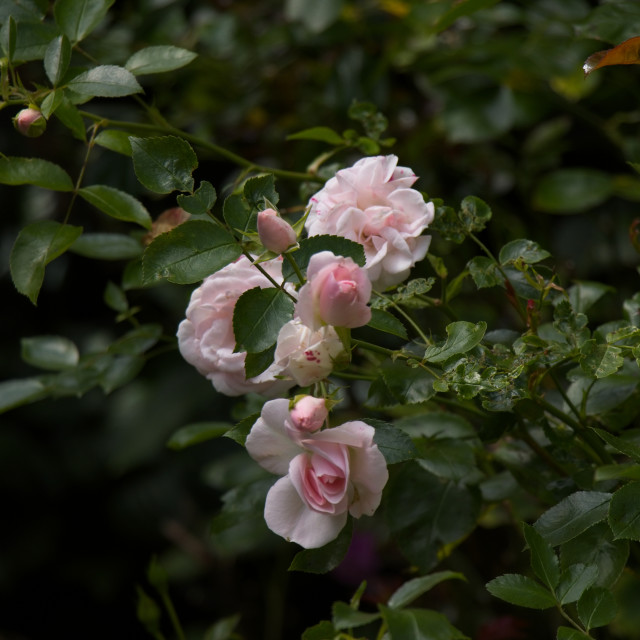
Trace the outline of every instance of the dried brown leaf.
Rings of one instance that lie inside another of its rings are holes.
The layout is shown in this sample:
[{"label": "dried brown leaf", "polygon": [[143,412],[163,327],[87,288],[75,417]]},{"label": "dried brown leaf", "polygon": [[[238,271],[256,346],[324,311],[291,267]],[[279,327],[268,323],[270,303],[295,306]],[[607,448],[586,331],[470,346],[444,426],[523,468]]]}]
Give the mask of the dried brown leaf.
[{"label": "dried brown leaf", "polygon": [[593,54],[584,62],[583,69],[586,76],[595,70],[605,66],[617,65],[640,64],[640,35],[629,39],[611,49],[600,51]]}]

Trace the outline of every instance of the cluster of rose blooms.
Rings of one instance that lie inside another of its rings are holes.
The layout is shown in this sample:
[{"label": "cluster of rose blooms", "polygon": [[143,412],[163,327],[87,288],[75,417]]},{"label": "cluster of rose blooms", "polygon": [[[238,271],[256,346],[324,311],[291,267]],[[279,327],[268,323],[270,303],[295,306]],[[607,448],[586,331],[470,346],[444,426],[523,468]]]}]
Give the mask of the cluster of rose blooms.
[{"label": "cluster of rose blooms", "polygon": [[[336,235],[362,244],[367,262],[361,269],[353,260],[324,250],[311,256],[306,273],[306,281],[297,292],[291,282],[282,285],[296,300],[293,318],[279,330],[273,364],[257,377],[245,379],[245,352],[235,352],[236,342],[232,323],[235,304],[243,293],[255,287],[270,287],[274,285],[245,255],[205,279],[194,291],[177,335],[182,355],[223,394],[233,396],[253,392],[272,397],[285,395],[293,386],[308,387],[327,378],[338,362],[349,361],[336,327],[350,329],[366,325],[372,316],[368,304],[373,290],[381,291],[405,281],[412,267],[427,254],[430,237],[421,235],[433,218],[434,209],[412,185],[417,178],[410,169],[397,166],[397,157],[392,155],[363,158],[350,168],[339,171],[310,199],[305,227],[308,235]],[[328,428],[325,399],[306,395],[267,401],[246,442],[248,453],[265,469],[283,477],[270,489],[265,506],[265,522],[276,533],[307,548],[319,548],[336,537],[346,522],[348,513],[355,517],[374,514],[389,474],[383,457],[373,440],[374,428],[359,420]],[[258,213],[258,234],[263,247],[277,254],[295,250],[298,239],[292,227],[271,208]],[[276,283],[282,284],[282,255],[259,264]]]}]

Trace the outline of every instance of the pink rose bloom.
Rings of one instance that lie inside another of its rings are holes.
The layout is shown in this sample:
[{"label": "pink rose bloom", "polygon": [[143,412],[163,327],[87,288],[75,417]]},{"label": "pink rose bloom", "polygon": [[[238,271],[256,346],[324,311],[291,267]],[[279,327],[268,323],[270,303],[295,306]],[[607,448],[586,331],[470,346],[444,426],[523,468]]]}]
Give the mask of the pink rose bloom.
[{"label": "pink rose bloom", "polygon": [[303,323],[312,329],[318,329],[324,325],[351,328],[359,327],[367,324],[371,318],[371,310],[368,306],[372,287],[365,271],[350,258],[335,255],[328,250],[312,255],[307,268],[307,282],[299,291],[295,312]]},{"label": "pink rose bloom", "polygon": [[[235,396],[250,392],[274,395],[281,394],[294,384],[290,381],[277,380],[273,377],[279,373],[279,369],[273,365],[257,377],[246,380],[244,366],[246,354],[242,352],[234,353],[236,343],[232,322],[236,302],[245,291],[257,287],[265,288],[273,286],[268,279],[258,271],[244,255],[238,259],[205,279],[200,287],[193,291],[186,313],[186,319],[180,323],[177,334],[181,355],[202,374],[210,380],[217,391],[229,396]],[[277,281],[282,281],[281,260],[262,262],[262,267]]]},{"label": "pink rose bloom", "polygon": [[327,234],[345,237],[363,245],[366,257],[366,269],[375,289],[382,290],[399,283],[407,278],[412,267],[425,256],[430,242],[430,237],[420,235],[434,218],[434,203],[425,203],[421,194],[411,187],[417,178],[410,169],[397,166],[398,158],[394,155],[362,158],[350,168],[341,170],[317,193],[310,199],[310,211],[305,225],[310,236]]},{"label": "pink rose bloom", "polygon": [[295,231],[291,225],[279,216],[275,210],[271,209],[267,209],[258,213],[257,218],[257,228],[260,241],[266,249],[275,253],[280,254],[284,252],[289,248],[297,244],[297,236]]},{"label": "pink rose bloom", "polygon": [[275,533],[306,548],[318,548],[335,539],[346,523],[348,514],[358,518],[362,515],[372,515],[380,504],[382,491],[388,479],[388,473],[384,457],[373,442],[374,428],[361,421],[348,422],[342,425],[308,434],[298,440],[292,439],[287,428],[291,420],[288,400],[280,399],[267,402],[246,440],[246,447],[250,455],[266,470],[282,476],[270,489],[266,499],[264,515],[267,525]]},{"label": "pink rose bloom", "polygon": [[348,361],[348,356],[340,339],[334,328],[326,326],[314,331],[305,325],[297,318],[283,325],[278,336],[274,358],[275,365],[283,375],[290,376],[299,386],[307,386],[324,379],[331,373],[336,365]]}]

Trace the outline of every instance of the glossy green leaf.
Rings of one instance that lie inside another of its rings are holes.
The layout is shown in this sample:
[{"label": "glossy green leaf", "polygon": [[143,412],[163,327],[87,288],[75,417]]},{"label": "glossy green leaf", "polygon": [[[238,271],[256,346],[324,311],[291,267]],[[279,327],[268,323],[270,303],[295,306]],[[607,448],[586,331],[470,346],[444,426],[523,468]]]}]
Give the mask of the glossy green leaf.
[{"label": "glossy green leaf", "polygon": [[192,215],[203,215],[212,209],[216,201],[217,197],[215,188],[207,181],[202,181],[193,195],[186,195],[182,194],[177,197],[177,202],[179,206]]},{"label": "glossy green leaf", "polygon": [[100,131],[94,141],[98,145],[115,152],[128,156],[132,155],[131,143],[129,141],[130,134],[128,132],[111,129]]},{"label": "glossy green leaf", "polygon": [[640,482],[631,482],[621,488],[613,494],[609,511],[609,516],[608,521],[614,535],[614,539],[623,539],[640,540]]},{"label": "glossy green leaf", "polygon": [[59,83],[68,69],[71,57],[71,47],[68,38],[64,35],[62,35],[51,41],[45,53],[44,62],[45,71],[52,85],[56,87]]},{"label": "glossy green leaf", "polygon": [[332,608],[332,617],[333,625],[336,630],[341,630],[359,627],[374,621],[380,618],[380,614],[363,612],[353,608],[348,604],[344,602],[334,602]]},{"label": "glossy green leaf", "polygon": [[594,478],[594,482],[599,482],[611,480],[640,480],[640,464],[628,463],[616,463],[612,464],[599,466],[595,469]]},{"label": "glossy green leaf", "polygon": [[198,160],[189,143],[182,139],[172,136],[145,138],[139,138],[132,136],[128,139],[131,144],[134,167],[137,178],[145,187],[154,192],[164,194],[177,190],[190,193],[193,189],[194,183],[192,175],[193,170],[198,167]]},{"label": "glossy green leaf", "polygon": [[66,251],[82,233],[82,228],[69,225],[63,225],[54,221],[39,221],[24,227],[20,232],[11,251],[10,262],[11,275],[17,290],[28,297],[35,306],[43,282],[46,265]]},{"label": "glossy green leaf", "polygon": [[0,21],[3,23],[0,29],[0,46],[5,56],[9,61],[13,61],[16,45],[16,23],[14,16],[10,15],[5,19]]},{"label": "glossy green leaf", "polygon": [[287,322],[292,319],[294,306],[293,301],[280,289],[274,287],[264,288],[256,287],[242,294],[236,303],[233,318],[233,329],[237,344],[242,347],[248,352],[255,353],[263,352],[276,342],[281,327]]},{"label": "glossy green leaf", "polygon": [[4,381],[0,382],[0,414],[23,405],[39,400],[47,396],[48,390],[47,386],[43,380],[39,377],[26,378]]},{"label": "glossy green leaf", "polygon": [[394,464],[415,458],[417,455],[417,451],[411,439],[405,432],[390,424],[383,421],[367,417],[364,421],[375,429],[373,440],[383,455],[387,464]]},{"label": "glossy green leaf", "polygon": [[224,436],[229,438],[241,445],[244,446],[247,437],[253,426],[261,414],[257,412],[246,417],[224,434]]},{"label": "glossy green leaf", "polygon": [[321,126],[309,128],[287,136],[287,140],[308,140],[321,141],[336,146],[345,144],[345,140],[339,134],[329,127]]},{"label": "glossy green leaf", "polygon": [[38,337],[23,338],[21,341],[21,356],[24,361],[30,365],[44,369],[56,371],[74,367],[78,364],[79,358],[79,353],[75,344],[67,338],[60,336],[36,336]]},{"label": "glossy green leaf", "polygon": [[566,214],[578,213],[592,208],[606,201],[613,194],[613,184],[612,177],[604,172],[589,168],[567,168],[558,170],[543,177],[538,184],[534,192],[533,201],[534,207],[547,213]]},{"label": "glossy green leaf", "polygon": [[475,437],[476,433],[474,427],[463,417],[453,413],[442,411],[429,411],[428,413],[402,418],[396,421],[396,425],[406,432],[413,438],[427,438],[431,439],[446,438],[451,438],[462,439]]},{"label": "glossy green leaf", "polygon": [[151,229],[151,217],[146,209],[139,200],[125,192],[119,190],[115,188],[103,185],[92,185],[87,187],[83,187],[78,191],[78,195],[91,204],[108,215],[117,219],[136,223],[147,229]]},{"label": "glossy green leaf", "polygon": [[127,61],[124,66],[129,71],[135,75],[139,75],[168,72],[185,66],[196,58],[197,54],[182,48],[174,46],[162,45],[164,46],[152,46],[146,47],[134,53]]},{"label": "glossy green leaf", "polygon": [[608,444],[613,447],[618,451],[626,455],[640,464],[640,446],[634,442],[613,435],[601,429],[593,428],[594,431]]},{"label": "glossy green leaf", "polygon": [[54,112],[55,112],[62,102],[64,97],[64,93],[62,89],[57,89],[52,91],[45,97],[40,105],[40,109],[43,116],[48,120]]},{"label": "glossy green leaf", "polygon": [[301,636],[301,640],[325,640],[334,638],[339,632],[335,629],[330,621],[324,620],[306,629]]},{"label": "glossy green leaf", "polygon": [[504,283],[504,277],[500,272],[495,262],[486,256],[476,256],[467,263],[467,269],[478,289],[486,288],[496,286],[502,286]]},{"label": "glossy green leaf", "polygon": [[143,249],[140,241],[128,235],[115,233],[86,233],[77,238],[69,250],[84,257],[102,260],[128,260],[141,255]]},{"label": "glossy green leaf", "polygon": [[57,191],[72,191],[74,187],[71,179],[64,169],[53,163],[39,158],[7,157],[0,157],[0,183],[11,185],[29,184]]},{"label": "glossy green leaf", "polygon": [[72,43],[76,43],[84,39],[88,34],[92,32],[106,15],[114,0],[57,0],[54,6],[54,15],[57,23]]},{"label": "glossy green leaf", "polygon": [[437,346],[430,346],[425,350],[424,359],[428,362],[442,362],[456,355],[465,353],[472,349],[480,343],[485,333],[487,327],[486,322],[482,321],[476,324],[464,321],[458,321],[449,324],[446,328],[448,337],[445,343]]},{"label": "glossy green leaf", "polygon": [[614,345],[608,344],[597,344],[595,340],[591,339],[584,342],[581,347],[580,366],[585,373],[596,378],[603,378],[612,375],[622,367],[624,363],[624,357],[622,353],[622,349]]},{"label": "glossy green leaf", "polygon": [[462,200],[460,210],[458,215],[463,226],[467,233],[476,233],[483,230],[493,215],[489,206],[482,200],[475,196],[467,196]]},{"label": "glossy green leaf", "polygon": [[461,573],[450,571],[443,571],[415,578],[406,582],[392,594],[387,603],[390,608],[395,609],[402,609],[428,591],[437,585],[444,581],[454,579],[466,581],[465,576]]},{"label": "glossy green leaf", "polygon": [[559,582],[556,589],[556,597],[562,605],[568,604],[577,601],[587,588],[591,587],[596,581],[598,574],[598,567],[594,565],[586,565],[579,563],[568,566],[568,567],[562,571]]},{"label": "glossy green leaf", "polygon": [[28,21],[24,22],[20,22],[16,29],[15,49],[13,53],[13,61],[23,61],[40,60],[44,58],[47,48],[52,39],[60,35],[58,27],[48,22],[35,22]]},{"label": "glossy green leaf", "polygon": [[74,77],[66,84],[67,88],[82,96],[97,97],[121,97],[143,92],[142,88],[132,74],[122,67],[114,65],[102,65],[93,68]]},{"label": "glossy green leaf", "polygon": [[[225,199],[223,207],[223,216],[228,226],[232,229],[239,231],[244,234],[257,234],[257,212],[253,211],[242,195],[236,193],[229,196]],[[286,268],[287,263],[283,264]]]},{"label": "glossy green leaf", "polygon": [[187,425],[181,428],[173,434],[167,443],[167,447],[174,450],[180,450],[211,439],[217,438],[225,434],[231,427],[228,423],[216,422],[200,422]]},{"label": "glossy green leaf", "polygon": [[592,587],[584,592],[577,604],[578,616],[588,630],[595,628],[604,626],[612,622],[616,615],[617,611],[616,601],[610,590],[602,587]]},{"label": "glossy green leaf", "polygon": [[517,261],[521,261],[527,264],[534,264],[548,258],[551,254],[547,251],[543,249],[535,242],[525,239],[518,239],[510,242],[503,246],[499,254],[499,262],[503,265],[511,264]]},{"label": "glossy green leaf", "polygon": [[588,491],[578,491],[565,498],[544,513],[534,524],[535,529],[544,537],[551,546],[557,546],[575,538],[595,524],[606,518],[612,494],[602,492]]},{"label": "glossy green leaf", "polygon": [[250,208],[255,211],[259,211],[263,210],[271,205],[277,205],[279,199],[279,195],[275,188],[275,178],[273,174],[267,174],[250,178],[244,183],[243,191],[243,195]]},{"label": "glossy green leaf", "polygon": [[289,567],[289,571],[300,571],[317,574],[323,574],[329,572],[340,564],[344,558],[348,550],[351,543],[353,528],[353,523],[352,518],[348,518],[347,523],[335,539],[324,546],[316,549],[307,549],[296,554]]},{"label": "glossy green leaf", "polygon": [[397,336],[405,340],[408,340],[407,330],[402,322],[392,314],[381,309],[372,309],[371,319],[367,326],[374,329]]},{"label": "glossy green leaf", "polygon": [[163,278],[178,284],[191,284],[201,280],[232,262],[241,255],[241,249],[229,233],[215,224],[200,220],[192,220],[181,224],[170,231],[162,234],[155,238],[145,251],[143,258],[143,267],[144,283],[149,284]]},{"label": "glossy green leaf", "polygon": [[536,576],[552,590],[557,586],[560,578],[560,570],[557,556],[547,541],[530,525],[523,523],[523,533],[531,554],[531,565]]},{"label": "glossy green leaf", "polygon": [[523,575],[515,574],[505,574],[494,579],[486,585],[487,590],[494,596],[512,604],[534,609],[546,609],[555,606],[555,599],[551,593],[544,587],[534,580]]},{"label": "glossy green leaf", "polygon": [[379,605],[384,621],[386,622],[391,640],[470,640],[464,634],[453,626],[443,614],[427,609],[404,609],[404,610],[389,608]]}]

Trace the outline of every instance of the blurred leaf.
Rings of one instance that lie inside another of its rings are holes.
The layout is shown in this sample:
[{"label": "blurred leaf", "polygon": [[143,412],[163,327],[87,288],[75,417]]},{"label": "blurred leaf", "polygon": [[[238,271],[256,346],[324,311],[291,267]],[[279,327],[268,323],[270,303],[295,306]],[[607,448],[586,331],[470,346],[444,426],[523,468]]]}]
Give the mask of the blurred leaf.
[{"label": "blurred leaf", "polygon": [[489,206],[482,200],[474,196],[467,196],[462,200],[460,210],[458,215],[463,227],[467,233],[476,233],[482,231],[486,226],[492,216],[492,212]]},{"label": "blurred leaf", "polygon": [[67,84],[67,88],[82,96],[97,97],[121,97],[143,92],[142,88],[132,74],[122,67],[114,65],[101,65],[80,74],[71,79]]},{"label": "blurred leaf", "polygon": [[577,604],[578,616],[588,631],[590,629],[604,626],[608,624],[615,618],[617,611],[616,603],[613,595],[609,590],[602,587],[593,587],[584,592]]},{"label": "blurred leaf", "polygon": [[456,481],[463,481],[476,467],[474,452],[468,443],[455,439],[443,439],[419,442],[419,455],[418,464],[438,477]]},{"label": "blurred leaf", "polygon": [[107,395],[116,389],[123,386],[135,378],[140,372],[145,364],[145,358],[134,355],[120,355],[110,359],[105,369],[101,372],[97,382]]},{"label": "blurred leaf", "polygon": [[201,220],[185,221],[170,231],[157,236],[146,249],[143,256],[143,267],[144,283],[150,284],[163,278],[178,284],[189,284],[197,282],[212,274],[232,262],[241,255],[241,248],[228,232],[215,224]]},{"label": "blurred leaf", "polygon": [[103,260],[126,260],[134,258],[142,254],[142,246],[140,242],[134,238],[128,235],[115,233],[85,233],[78,237],[70,247],[70,251],[88,258]]},{"label": "blurred leaf", "polygon": [[211,525],[211,533],[218,534],[249,520],[255,522],[259,520],[263,522],[263,514],[266,495],[273,484],[273,477],[269,477],[236,486],[222,495],[223,506],[222,511],[213,518]]},{"label": "blurred leaf", "polygon": [[234,630],[237,626],[241,618],[240,614],[234,614],[234,615],[226,617],[218,621],[206,630],[203,640],[230,640]]},{"label": "blurred leaf", "polygon": [[68,69],[71,57],[71,48],[68,39],[64,34],[52,40],[47,48],[44,59],[44,63],[45,71],[52,85],[56,87]]},{"label": "blurred leaf", "polygon": [[586,313],[601,297],[610,292],[616,292],[613,287],[598,282],[578,281],[566,290],[567,291],[571,305],[577,313]]},{"label": "blurred leaf", "polygon": [[51,162],[38,158],[8,157],[0,157],[0,183],[11,185],[31,184],[37,186],[56,191],[72,191],[74,187],[69,175],[59,166]]},{"label": "blurred leaf", "polygon": [[112,354],[135,355],[140,355],[146,352],[158,342],[162,335],[162,326],[154,323],[139,325],[128,332],[109,346],[108,352]]},{"label": "blurred leaf", "polygon": [[424,609],[408,609],[402,610],[389,608],[379,605],[383,618],[387,625],[391,640],[470,640],[464,634],[453,626],[444,615],[435,611]]},{"label": "blurred leaf", "polygon": [[407,332],[405,326],[400,320],[390,313],[383,310],[374,308],[372,310],[371,319],[367,326],[399,337],[405,340],[408,340]]},{"label": "blurred leaf", "polygon": [[611,480],[640,480],[640,464],[628,463],[616,463],[612,464],[599,466],[595,469],[594,478],[594,482],[599,482]]},{"label": "blurred leaf", "polygon": [[374,621],[380,618],[380,614],[363,612],[353,608],[348,604],[344,602],[334,602],[332,606],[332,619],[333,625],[336,630],[341,630],[359,627]]},{"label": "blurred leaf", "polygon": [[0,29],[0,47],[9,61],[12,61],[14,56],[16,44],[16,24],[14,16],[10,15],[4,19],[0,19],[0,23],[2,23],[2,27]]},{"label": "blurred leaf", "polygon": [[558,559],[555,553],[547,541],[530,525],[523,523],[523,533],[531,554],[531,565],[534,572],[539,579],[546,584],[549,589],[554,590],[558,584],[560,577],[560,573]]},{"label": "blurred leaf", "polygon": [[314,0],[286,0],[285,9],[285,17],[291,21],[301,21],[311,32],[320,33],[334,22],[338,17],[342,8],[343,0],[325,0],[321,3]]},{"label": "blurred leaf", "polygon": [[146,209],[139,200],[125,192],[119,190],[115,188],[103,185],[92,185],[87,187],[83,187],[78,190],[78,194],[85,200],[110,216],[117,219],[136,223],[147,229],[151,229],[151,217]]},{"label": "blurred leaf", "polygon": [[61,34],[57,26],[48,22],[28,22],[20,22],[19,26],[16,30],[16,36],[15,49],[13,55],[13,61],[27,61],[43,59],[50,41]]},{"label": "blurred leaf", "polygon": [[512,604],[529,608],[538,609],[546,609],[555,606],[555,599],[551,593],[544,587],[530,578],[523,575],[515,574],[505,574],[494,579],[487,583],[486,588],[492,595]]},{"label": "blurred leaf", "polygon": [[634,37],[626,40],[614,48],[597,52],[588,57],[583,66],[583,70],[586,75],[605,66],[618,65],[640,64],[640,37]]},{"label": "blurred leaf", "polygon": [[328,127],[319,126],[310,128],[309,128],[287,136],[287,140],[312,140],[325,142],[336,146],[345,144],[345,142],[341,135]]},{"label": "blurred leaf", "polygon": [[157,638],[160,631],[160,622],[162,615],[161,609],[155,602],[140,586],[136,586],[138,596],[136,613],[138,619],[149,633],[153,636]]},{"label": "blurred leaf", "polygon": [[123,290],[111,281],[108,281],[103,295],[103,299],[109,308],[120,313],[127,311],[129,307],[128,301]]},{"label": "blurred leaf", "polygon": [[243,347],[247,352],[258,353],[267,349],[276,342],[281,327],[292,318],[294,305],[291,299],[281,290],[274,287],[264,288],[256,287],[243,293],[236,303],[233,316],[233,330],[238,345]]},{"label": "blurred leaf", "polygon": [[433,385],[435,378],[431,373],[420,367],[412,368],[402,361],[385,360],[382,364],[382,376],[388,390],[399,404],[417,404],[427,401],[435,395]]},{"label": "blurred leaf", "polygon": [[587,168],[567,168],[558,170],[543,177],[539,182],[533,194],[533,206],[537,209],[549,213],[565,214],[578,213],[592,208],[606,201],[613,194],[613,179],[609,174],[595,169]]},{"label": "blurred leaf", "polygon": [[383,455],[387,464],[388,465],[412,459],[417,456],[417,451],[411,439],[405,432],[390,424],[383,421],[367,417],[364,421],[375,429],[373,440]]},{"label": "blurred leaf", "polygon": [[500,272],[495,262],[491,259],[485,256],[476,256],[467,263],[467,268],[478,289],[486,288],[496,286],[502,286],[504,282],[504,277]]},{"label": "blurred leaf", "polygon": [[455,4],[437,19],[437,21],[433,28],[435,32],[440,32],[450,27],[456,21],[481,10],[486,9],[496,4],[499,0],[464,0]]},{"label": "blurred leaf", "polygon": [[610,344],[596,344],[596,340],[592,339],[586,341],[581,347],[581,351],[580,366],[585,373],[596,378],[603,378],[611,375],[620,369],[624,363],[624,357],[620,348]]},{"label": "blurred leaf", "polygon": [[141,138],[130,136],[129,140],[131,144],[134,168],[137,178],[145,187],[154,192],[164,194],[177,190],[190,193],[193,189],[194,181],[192,175],[193,170],[198,167],[198,160],[189,143],[182,139],[172,136]]},{"label": "blurred leaf", "polygon": [[638,31],[638,22],[640,18],[640,7],[635,0],[616,0],[616,2],[608,2],[596,7],[590,12],[587,20],[580,28],[581,35],[616,44],[637,35]]},{"label": "blurred leaf", "polygon": [[593,585],[598,575],[598,567],[594,565],[586,565],[579,563],[567,567],[561,574],[559,583],[556,589],[556,596],[562,605],[572,603],[578,600],[586,589]]},{"label": "blurred leaf", "polygon": [[114,0],[57,0],[54,6],[54,15],[57,23],[72,43],[76,43],[82,40],[90,33],[94,30],[107,13]]},{"label": "blurred leaf", "polygon": [[79,358],[79,353],[75,344],[68,339],[61,336],[36,336],[38,337],[24,338],[21,341],[21,356],[24,361],[30,365],[44,369],[56,371],[74,367],[78,364]]},{"label": "blurred leaf", "polygon": [[593,430],[608,444],[620,452],[626,455],[640,464],[640,445],[611,434],[599,428],[592,427]]},{"label": "blurred leaf", "polygon": [[623,539],[640,540],[640,482],[631,482],[618,490],[612,495],[608,521],[614,535],[614,539]]},{"label": "blurred leaf", "polygon": [[17,290],[28,297],[35,306],[44,278],[45,266],[66,251],[82,233],[82,228],[69,225],[63,225],[54,221],[39,221],[28,225],[21,230],[12,248],[10,259],[10,266],[12,279]]},{"label": "blurred leaf", "polygon": [[351,542],[353,527],[353,519],[349,517],[345,526],[339,534],[337,538],[320,548],[314,549],[307,549],[296,554],[289,567],[289,571],[300,571],[317,574],[323,574],[328,572],[337,567],[343,560],[349,548]]},{"label": "blurred leaf", "polygon": [[556,546],[573,539],[595,524],[606,518],[612,494],[592,491],[578,491],[565,498],[545,512],[534,524],[535,529],[544,537],[551,546]]},{"label": "blurred leaf", "polygon": [[174,450],[180,450],[208,440],[222,436],[231,428],[231,424],[220,422],[199,422],[193,424],[187,425],[181,428],[173,434],[167,443],[167,447]]},{"label": "blurred leaf", "polygon": [[485,333],[487,327],[486,322],[482,321],[476,324],[464,321],[458,321],[449,324],[446,328],[448,337],[445,343],[437,346],[430,346],[425,349],[424,358],[427,362],[443,362],[453,356],[468,352],[480,343]]},{"label": "blurred leaf", "polygon": [[224,434],[224,436],[233,440],[242,446],[244,446],[247,437],[253,426],[261,414],[257,412],[246,417]]},{"label": "blurred leaf", "polygon": [[215,188],[207,181],[202,181],[193,195],[178,195],[177,200],[178,206],[193,215],[203,215],[210,211],[215,203],[217,197]]},{"label": "blurred leaf", "polygon": [[510,264],[520,260],[527,264],[534,264],[551,256],[551,254],[547,251],[543,249],[536,243],[526,239],[518,239],[510,242],[503,246],[499,254],[499,262],[503,265]]},{"label": "blurred leaf", "polygon": [[127,61],[124,66],[129,71],[135,75],[140,75],[166,72],[178,69],[187,65],[197,57],[197,54],[180,47],[166,46],[152,46],[146,47],[134,53]]},{"label": "blurred leaf", "polygon": [[332,622],[324,620],[313,626],[306,629],[301,636],[301,640],[322,640],[333,639],[339,632],[334,628]]},{"label": "blurred leaf", "polygon": [[128,156],[132,155],[131,143],[129,141],[129,133],[120,130],[108,129],[100,132],[95,139],[95,143],[112,151]]},{"label": "blurred leaf", "polygon": [[0,382],[0,414],[22,405],[39,400],[47,396],[48,391],[46,383],[38,377],[25,378]]},{"label": "blurred leaf", "polygon": [[588,636],[581,632],[576,629],[568,627],[561,626],[557,628],[557,633],[556,640],[590,640],[592,636]]},{"label": "blurred leaf", "polygon": [[465,576],[461,573],[450,571],[443,571],[415,578],[406,582],[394,592],[387,602],[388,606],[393,609],[401,609],[403,608],[434,587],[444,581],[454,579],[466,581]]}]

